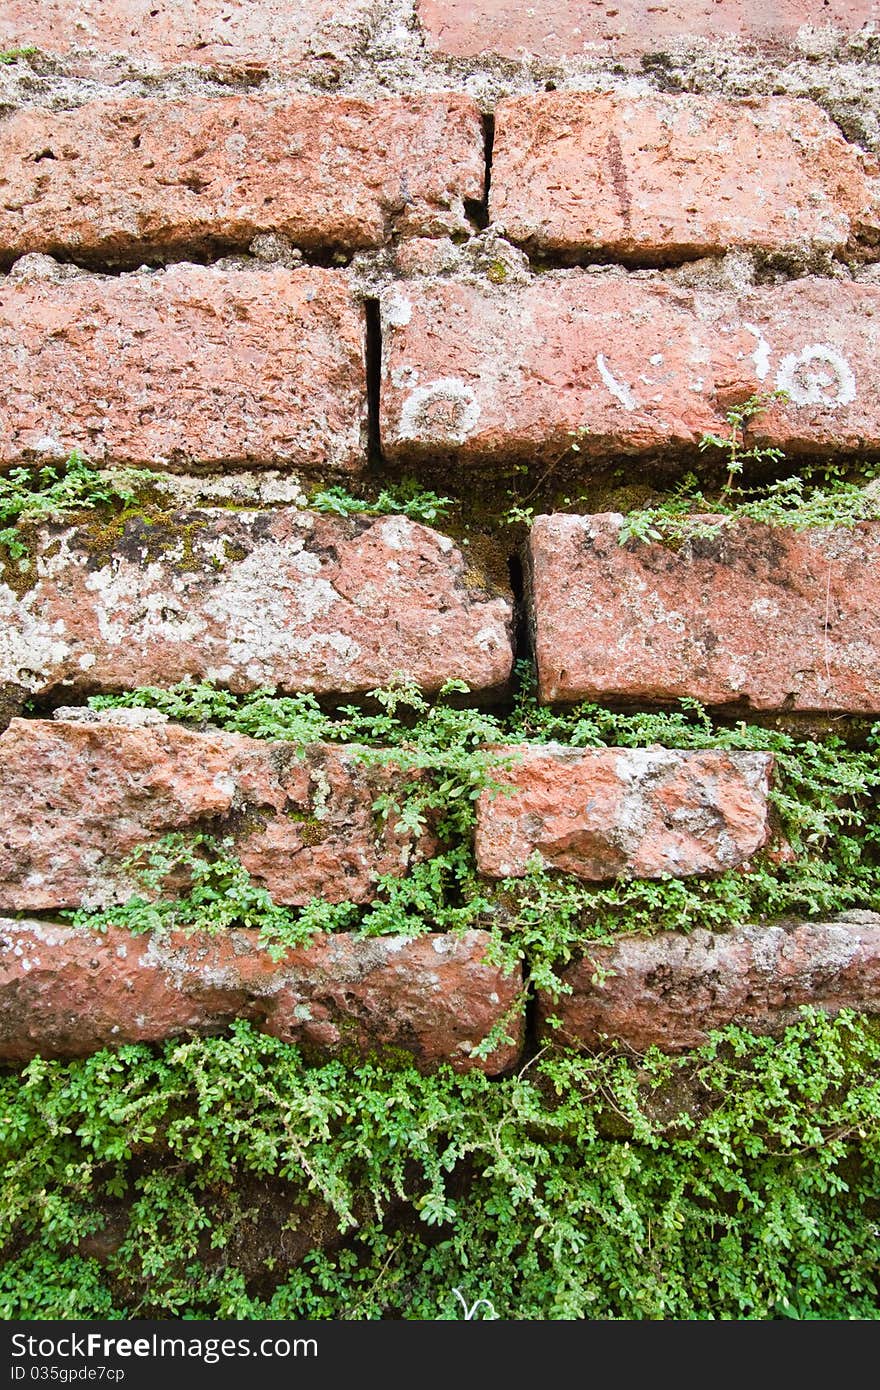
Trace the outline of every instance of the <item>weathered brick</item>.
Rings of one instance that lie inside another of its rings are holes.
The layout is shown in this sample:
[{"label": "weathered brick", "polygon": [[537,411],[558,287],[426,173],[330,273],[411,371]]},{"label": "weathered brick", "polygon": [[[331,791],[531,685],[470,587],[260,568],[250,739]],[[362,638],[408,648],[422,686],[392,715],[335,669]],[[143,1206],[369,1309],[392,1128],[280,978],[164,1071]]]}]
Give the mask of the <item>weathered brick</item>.
[{"label": "weathered brick", "polygon": [[110,58],[120,57],[144,69],[164,69],[191,63],[200,67],[241,69],[244,74],[270,68],[294,69],[312,60],[344,59],[369,32],[376,0],[260,0],[259,5],[245,0],[123,0],[5,0],[0,21],[0,50],[29,45],[63,60],[68,71],[100,74]]},{"label": "weathered brick", "polygon": [[683,876],[721,872],[747,862],[767,841],[769,834],[767,795],[773,758],[765,753],[614,748],[585,750],[552,744],[499,750],[516,758],[492,776],[504,790],[482,792],[478,805],[476,852],[479,871],[494,878],[523,876],[532,854],[546,867],[562,870],[591,881],[636,877]]},{"label": "weathered brick", "polygon": [[375,102],[323,96],[97,100],[69,112],[24,107],[0,121],[0,258],[8,261],[27,252],[63,253],[83,263],[109,261],[140,264],[146,256],[200,248],[247,247],[258,233],[281,233],[308,251],[335,246],[351,249],[380,246],[392,235],[452,233],[470,230],[462,201],[482,198],[484,177],[483,139],[479,112],[472,101],[455,93],[395,97]]},{"label": "weathered brick", "polygon": [[0,280],[0,465],[64,457],[76,446],[93,462],[183,468],[192,463],[222,467],[252,464],[354,471],[360,467],[366,404],[363,314],[341,272],[315,269],[232,272],[183,264],[164,271],[113,278],[88,276],[61,280]]},{"label": "weathered brick", "polygon": [[740,296],[717,290],[692,290],[664,276],[572,270],[543,275],[521,286],[501,287],[440,279],[396,284],[383,298],[383,443],[390,458],[414,460],[444,452],[463,460],[561,460],[576,438],[586,458],[692,450],[705,432],[726,430],[725,411],[753,395],[784,388],[789,399],[776,402],[753,423],[754,435],[787,451],[854,451],[880,447],[880,379],[875,366],[880,346],[880,285],[808,277],[782,285],[762,286]]},{"label": "weathered brick", "polygon": [[[540,1032],[544,1039],[602,1048],[610,1038],[640,1052],[655,1046],[671,1053],[703,1044],[711,1030],[737,1024],[770,1035],[797,1021],[800,1007],[808,1005],[834,1015],[844,1008],[872,1014],[880,1014],[880,915],[858,910],[829,921],[741,926],[723,934],[698,928],[687,935],[665,931],[653,937],[623,936],[611,946],[589,946],[583,961],[567,969],[562,976],[573,992],[539,1002]],[[562,1018],[559,1031],[546,1023],[547,1014]]]},{"label": "weathered brick", "polygon": [[832,28],[847,35],[878,19],[875,0],[776,0],[772,5],[763,0],[671,0],[667,3],[646,6],[638,0],[615,0],[615,4],[572,3],[568,0],[549,0],[527,7],[514,0],[452,0],[417,0],[417,12],[428,43],[438,53],[460,58],[497,54],[507,57],[553,59],[584,56],[635,56],[686,39],[737,39],[771,45],[793,41],[802,27]]},{"label": "weathered brick", "polygon": [[513,598],[479,570],[466,564],[463,552],[439,532],[401,516],[346,519],[291,509],[263,512],[206,509],[177,512],[159,519],[135,517],[109,543],[98,528],[52,526],[34,538],[34,587],[19,596],[0,582],[0,687],[37,693],[63,686],[116,690],[147,684],[168,686],[188,677],[212,679],[239,692],[269,685],[282,690],[337,694],[368,691],[403,675],[432,693],[454,676],[476,691],[503,691],[512,671]]},{"label": "weathered brick", "polygon": [[700,519],[718,531],[669,547],[660,542],[619,541],[623,518],[616,514],[577,516],[558,514],[537,518],[530,537],[531,595],[540,696],[544,701],[619,700],[662,702],[688,696],[710,705],[746,705],[761,709],[880,713],[880,524],[866,522],[852,528],[815,528],[799,532],[743,520],[728,525],[722,517]]},{"label": "weathered brick", "polygon": [[21,1062],[36,1056],[81,1056],[107,1046],[158,1041],[184,1033],[214,1033],[237,1018],[248,1018],[265,1032],[321,1055],[354,1048],[365,1053],[409,1051],[422,1066],[448,1062],[457,1070],[500,1071],[517,1059],[518,1045],[502,1044],[486,1058],[472,1058],[473,1050],[512,1007],[522,983],[519,970],[505,977],[499,968],[484,963],[488,935],[473,930],[460,937],[435,933],[412,941],[392,936],[362,940],[347,933],[317,936],[309,946],[290,950],[276,963],[259,946],[256,931],[234,930],[215,935],[204,932],[137,935],[111,926],[104,934],[54,923],[0,918],[0,1059]]},{"label": "weathered brick", "polygon": [[225,732],[196,733],[173,723],[135,725],[125,710],[126,722],[13,720],[0,739],[0,910],[21,911],[123,902],[141,885],[120,863],[137,846],[153,844],[168,832],[208,830],[233,839],[233,851],[253,876],[280,903],[299,906],[318,895],[331,902],[367,902],[373,895],[375,873],[402,873],[420,849],[406,833],[395,834],[391,822],[377,823],[372,807],[380,794],[400,785],[401,774],[388,766],[365,766],[355,752],[342,746],[263,741]]},{"label": "weathered brick", "polygon": [[511,239],[537,250],[572,255],[595,251],[637,263],[662,264],[748,246],[767,252],[854,252],[880,234],[880,183],[877,160],[860,153],[821,109],[809,102],[777,98],[724,101],[702,96],[653,94],[631,97],[610,93],[558,92],[504,100],[497,106],[489,214]]}]

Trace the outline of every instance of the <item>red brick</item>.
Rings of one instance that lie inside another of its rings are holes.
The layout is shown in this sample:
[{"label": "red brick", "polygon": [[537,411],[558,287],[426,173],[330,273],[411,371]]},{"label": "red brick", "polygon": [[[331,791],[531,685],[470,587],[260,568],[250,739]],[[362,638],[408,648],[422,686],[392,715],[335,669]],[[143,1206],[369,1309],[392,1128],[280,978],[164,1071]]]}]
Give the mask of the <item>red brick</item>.
[{"label": "red brick", "polygon": [[341,272],[322,270],[227,271],[184,265],[159,272],[112,278],[86,276],[58,281],[6,281],[0,285],[0,465],[63,457],[77,447],[93,462],[181,468],[194,464],[223,467],[252,464],[354,471],[360,467],[366,402],[363,314]]},{"label": "red brick", "polygon": [[370,31],[374,0],[240,0],[80,0],[5,0],[0,18],[0,50],[21,46],[31,46],[63,60],[68,71],[100,74],[110,57],[122,57],[142,69],[166,69],[182,65],[250,71],[268,68],[295,69],[311,60],[345,59]]},{"label": "red brick", "polygon": [[[697,929],[686,935],[666,931],[650,938],[626,935],[610,946],[588,946],[585,958],[562,974],[573,993],[540,1001],[540,1035],[546,1040],[602,1048],[610,1038],[640,1052],[655,1046],[672,1053],[703,1044],[712,1030],[734,1024],[772,1035],[798,1020],[800,1007],[811,1006],[833,1015],[846,1008],[873,1015],[880,1013],[880,915],[854,911],[831,921],[742,926],[723,934]],[[546,1024],[548,1014],[562,1019],[561,1030]],[[607,971],[599,984],[592,977]]]},{"label": "red brick", "polygon": [[492,53],[507,57],[552,59],[586,56],[633,56],[692,38],[709,40],[734,39],[765,44],[793,41],[802,26],[832,27],[844,33],[853,33],[878,17],[875,0],[777,0],[771,5],[765,0],[676,0],[646,7],[640,0],[615,0],[612,5],[552,0],[530,6],[507,0],[417,0],[417,12],[429,46],[438,53],[461,59]]},{"label": "red brick", "polygon": [[456,233],[470,230],[462,200],[482,197],[484,177],[483,139],[479,111],[469,99],[450,93],[370,102],[323,96],[97,100],[69,112],[26,107],[9,115],[0,126],[0,257],[9,260],[30,251],[62,253],[84,263],[119,260],[138,265],[148,256],[202,247],[246,247],[260,233],[278,231],[305,249],[377,247],[396,234]]},{"label": "red brick", "polygon": [[[488,935],[474,930],[461,937],[434,933],[412,941],[396,936],[367,939],[346,934],[317,936],[309,946],[290,950],[278,964],[259,948],[256,931],[234,930],[215,935],[202,932],[138,936],[113,926],[104,933],[54,923],[0,918],[0,1059],[21,1063],[35,1056],[82,1056],[101,1048],[137,1042],[155,1042],[184,1033],[213,1033],[244,1016],[265,1032],[320,1056],[340,1052],[409,1052],[421,1066],[449,1062],[456,1070],[498,1072],[516,1060],[519,1046],[501,1045],[486,1059],[473,1059],[472,1051],[513,1006],[522,978],[484,963]],[[515,1020],[510,1031],[522,1033]]]},{"label": "red brick", "polygon": [[880,231],[880,184],[877,161],[858,151],[824,112],[810,102],[776,98],[723,101],[706,97],[650,95],[631,97],[605,93],[558,92],[502,101],[496,109],[490,214],[512,240],[538,250],[573,255],[599,251],[632,262],[662,264],[745,246],[771,252],[853,251]]},{"label": "red brick", "polygon": [[483,792],[478,803],[476,850],[479,871],[493,878],[522,876],[535,853],[542,864],[591,881],[636,877],[684,876],[721,872],[747,862],[766,842],[769,834],[767,797],[773,758],[765,753],[644,749],[580,749],[554,745],[516,747],[510,768],[494,773],[494,780],[508,790]]},{"label": "red brick", "polygon": [[760,416],[753,429],[766,442],[799,453],[880,448],[880,378],[875,368],[880,346],[880,285],[809,277],[777,286],[763,286],[739,297],[727,291],[688,289],[667,277],[573,270],[540,276],[521,287],[478,286],[464,281],[403,282],[386,293],[383,306],[384,345],[383,440],[388,456],[405,461],[446,454],[465,460],[561,460],[576,438],[586,458],[665,452],[679,457],[707,432],[725,429],[725,411],[754,394],[785,388],[790,398]]},{"label": "red brick", "polygon": [[661,543],[619,542],[623,518],[615,514],[582,517],[559,514],[537,518],[531,533],[531,587],[540,693],[546,702],[583,700],[667,702],[687,695],[709,705],[746,705],[758,709],[880,713],[880,524],[865,522],[853,528],[814,528],[801,532],[744,521],[725,526],[723,517],[701,519],[719,531],[670,547]]},{"label": "red brick", "polygon": [[417,850],[407,835],[395,835],[390,822],[377,825],[372,803],[400,783],[400,774],[389,767],[364,766],[355,752],[339,745],[312,744],[303,749],[290,742],[270,742],[222,732],[198,733],[173,724],[134,726],[129,710],[120,713],[127,722],[13,720],[0,739],[0,910],[25,911],[122,902],[141,885],[121,868],[121,861],[138,846],[154,843],[167,833],[205,830],[233,838],[233,851],[252,875],[280,904],[301,905],[316,895],[330,902],[369,900],[374,894],[373,875],[403,872]]},{"label": "red brick", "polygon": [[20,597],[0,583],[0,684],[34,693],[72,686],[111,690],[150,684],[167,687],[187,677],[212,679],[240,692],[263,686],[325,694],[364,692],[404,675],[432,693],[453,676],[477,691],[502,691],[512,670],[512,598],[465,561],[464,553],[438,532],[400,516],[349,520],[302,511],[255,512],[219,510],[177,512],[160,519],[132,518],[105,554],[89,527],[50,527],[34,538],[36,583]]}]

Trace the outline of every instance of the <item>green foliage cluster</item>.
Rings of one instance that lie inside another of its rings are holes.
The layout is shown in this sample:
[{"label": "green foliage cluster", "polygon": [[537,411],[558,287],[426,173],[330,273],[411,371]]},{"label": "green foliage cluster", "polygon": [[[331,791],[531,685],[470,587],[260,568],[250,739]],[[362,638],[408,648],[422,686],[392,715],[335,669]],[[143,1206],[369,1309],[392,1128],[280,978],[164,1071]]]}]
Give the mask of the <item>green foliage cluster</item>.
[{"label": "green foliage cluster", "polygon": [[29,549],[26,528],[48,521],[61,521],[76,513],[119,502],[128,506],[135,498],[133,487],[137,480],[150,475],[133,470],[123,470],[103,476],[74,451],[64,464],[33,467],[19,466],[0,476],[0,560],[7,556],[26,570],[29,566]]},{"label": "green foliage cluster", "polygon": [[294,1049],[239,1023],[225,1037],[131,1046],[68,1063],[38,1060],[1,1082],[0,1316],[7,1318],[451,1319],[480,1298],[504,1319],[876,1319],[880,1310],[880,1040],[870,1023],[847,1013],[833,1021],[810,1013],[775,1040],[728,1028],[688,1057],[547,1054],[507,1079],[334,1063],[308,1068]]},{"label": "green foliage cluster", "polygon": [[[353,912],[351,903],[338,907],[317,898],[296,912],[275,903],[268,891],[253,881],[248,871],[232,851],[232,838],[220,839],[200,831],[189,836],[176,832],[163,836],[154,846],[139,846],[123,863],[124,872],[138,879],[144,892],[133,894],[124,904],[107,910],[81,909],[70,914],[72,923],[103,931],[109,925],[126,928],[135,934],[154,932],[161,934],[174,930],[196,930],[217,933],[233,928],[257,928],[259,943],[275,961],[282,958],[287,949],[308,943],[316,931],[334,930],[347,924]],[[173,891],[173,884],[180,884],[182,891]]]},{"label": "green foliage cluster", "polygon": [[[348,706],[334,714],[324,713],[313,696],[275,697],[268,689],[237,697],[202,683],[92,698],[95,707],[147,706],[202,728],[214,725],[260,738],[345,742],[364,763],[391,763],[401,772],[393,792],[376,799],[375,812],[400,830],[418,836],[429,824],[440,838],[440,852],[401,877],[385,876],[378,881],[376,902],[365,908],[314,902],[299,915],[287,912],[285,928],[268,927],[277,949],[311,931],[350,928],[369,935],[486,928],[492,933],[491,958],[506,969],[524,961],[533,986],[554,992],[560,990],[559,969],[577,953],[622,931],[689,930],[696,926],[721,929],[747,921],[790,914],[817,916],[852,907],[880,909],[880,826],[876,810],[880,785],[880,725],[872,727],[862,747],[850,747],[839,735],[817,740],[741,722],[729,727],[715,724],[696,701],[684,700],[671,712],[624,714],[586,703],[561,713],[539,705],[524,678],[522,693],[508,716],[453,706],[448,700],[466,689],[452,681],[433,704],[407,683],[372,692],[374,712]],[[524,877],[491,885],[477,876],[472,847],[476,800],[484,791],[503,796],[504,775],[522,743],[559,742],[579,748],[611,746],[769,751],[776,761],[771,801],[791,853],[784,862],[758,855],[748,866],[707,878],[631,880],[596,887],[532,864]],[[222,901],[215,908],[202,897],[198,912],[189,900],[159,909],[167,919],[205,926],[228,924],[230,914]],[[123,911],[132,927],[154,926],[154,906],[137,898]],[[80,914],[81,922],[121,921],[118,909],[108,915]],[[225,864],[221,875],[242,873]]]},{"label": "green foliage cluster", "polygon": [[[687,474],[679,486],[659,506],[631,511],[625,518],[618,537],[621,546],[629,541],[678,543],[713,536],[737,521],[749,520],[766,525],[787,527],[799,531],[817,527],[853,526],[860,522],[880,519],[880,490],[847,479],[841,466],[828,462],[801,470],[804,476],[788,476],[745,489],[734,485],[746,466],[780,465],[784,457],[781,450],[755,443],[747,447],[743,437],[749,422],[785,393],[779,391],[765,395],[756,395],[725,414],[729,429],[727,435],[707,434],[700,439],[700,451],[713,450],[722,455],[728,474],[719,495],[708,496],[693,473]],[[870,478],[874,475],[870,468],[861,470]]]},{"label": "green foliage cluster", "polygon": [[38,51],[36,47],[31,45],[25,45],[16,47],[0,52],[0,65],[10,65],[20,61],[25,61],[37,55]]},{"label": "green foliage cluster", "polygon": [[360,515],[372,516],[396,514],[405,516],[410,519],[430,524],[444,517],[452,505],[452,499],[421,488],[415,480],[405,480],[395,487],[383,488],[372,502],[350,493],[343,485],[335,485],[310,494],[308,505],[313,510],[345,517]]}]

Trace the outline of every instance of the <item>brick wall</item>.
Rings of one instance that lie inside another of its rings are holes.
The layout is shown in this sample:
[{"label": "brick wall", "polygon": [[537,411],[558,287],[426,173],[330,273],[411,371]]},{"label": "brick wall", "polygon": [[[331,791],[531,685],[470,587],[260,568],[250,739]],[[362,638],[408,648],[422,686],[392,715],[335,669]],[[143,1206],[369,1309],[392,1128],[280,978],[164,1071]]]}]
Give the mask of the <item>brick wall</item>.
[{"label": "brick wall", "polygon": [[[75,506],[28,529],[28,563],[5,546],[0,616],[0,1036],[0,1056],[14,1060],[221,1028],[238,1015],[315,1051],[405,1049],[421,1063],[504,1071],[549,1037],[559,1001],[528,998],[529,959],[506,969],[488,952],[489,930],[369,938],[340,929],[273,960],[244,923],[219,936],[136,937],[113,923],[103,936],[58,919],[62,910],[121,907],[134,888],[125,857],[167,835],[220,827],[253,880],[281,905],[371,903],[379,875],[405,876],[438,853],[439,829],[376,820],[376,802],[418,775],[317,739],[302,746],[156,717],[87,714],[88,697],[204,680],[240,696],[263,689],[376,709],[371,692],[403,677],[431,698],[453,680],[459,705],[504,713],[531,669],[548,710],[586,701],[646,712],[695,698],[728,723],[749,714],[772,728],[859,740],[880,707],[880,520],[790,529],[745,516],[670,544],[659,534],[628,542],[624,512],[672,492],[689,471],[718,499],[705,437],[730,430],[730,412],[759,397],[741,447],[756,450],[754,482],[831,464],[839,476],[880,455],[880,26],[868,0],[738,0],[657,7],[373,0],[245,3],[10,3],[0,17],[0,470],[60,468],[74,449],[104,471],[150,470],[134,504],[84,516]],[[497,785],[479,796],[472,848],[487,891],[540,863],[564,882],[704,880],[792,854],[775,818],[773,754],[755,749],[593,748],[533,740],[515,746]],[[687,1048],[729,1021],[774,1032],[805,1004],[879,1012],[880,930],[867,902],[835,920],[749,922],[729,932],[626,934],[567,964],[561,1032],[567,1042]],[[329,514],[308,500],[339,486],[369,500],[407,477],[456,501],[450,518]],[[503,1022],[507,1040],[488,1052],[477,1047]]]}]

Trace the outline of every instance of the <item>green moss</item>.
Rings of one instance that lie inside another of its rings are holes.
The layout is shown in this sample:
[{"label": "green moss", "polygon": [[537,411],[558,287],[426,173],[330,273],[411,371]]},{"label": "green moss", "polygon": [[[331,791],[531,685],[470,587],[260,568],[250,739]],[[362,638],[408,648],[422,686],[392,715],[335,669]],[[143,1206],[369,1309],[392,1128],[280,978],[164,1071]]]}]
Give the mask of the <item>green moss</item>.
[{"label": "green moss", "polygon": [[300,830],[303,844],[308,847],[312,847],[325,841],[328,835],[328,831],[324,823],[313,813],[307,813],[292,807],[284,813],[286,819],[297,824]]}]

